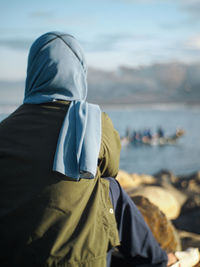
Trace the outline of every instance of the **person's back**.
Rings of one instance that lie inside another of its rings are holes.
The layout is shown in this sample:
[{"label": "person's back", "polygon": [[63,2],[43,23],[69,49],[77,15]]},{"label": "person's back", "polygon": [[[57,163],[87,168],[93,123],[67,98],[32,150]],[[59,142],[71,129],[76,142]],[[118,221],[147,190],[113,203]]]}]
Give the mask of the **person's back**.
[{"label": "person's back", "polygon": [[[78,182],[73,181],[61,174],[51,171],[55,149],[60,128],[67,109],[68,105],[56,103],[41,105],[23,105],[13,114],[0,124],[0,167],[2,175],[0,177],[1,190],[0,199],[1,204],[0,215],[0,252],[0,258],[1,266],[28,266],[43,266],[50,266],[63,263],[67,266],[105,266],[106,256],[109,242],[118,244],[116,236],[109,236],[109,231],[116,228],[114,216],[105,211],[108,202],[105,189],[109,182],[101,179],[99,170],[95,179],[83,179]],[[111,223],[111,227],[104,227]],[[101,202],[105,203],[104,207]]]},{"label": "person's back", "polygon": [[159,246],[141,215],[131,200],[124,192],[115,179],[119,169],[120,145],[119,135],[115,130],[109,117],[101,111],[98,105],[91,104],[86,101],[87,93],[87,68],[83,52],[74,38],[66,33],[51,32],[43,35],[34,42],[29,53],[26,83],[23,105],[6,119],[0,123],[0,212],[0,266],[7,267],[37,266],[104,267],[109,266],[113,247],[119,246],[120,251],[133,262],[148,263],[153,266],[165,266],[167,261],[167,255]]}]

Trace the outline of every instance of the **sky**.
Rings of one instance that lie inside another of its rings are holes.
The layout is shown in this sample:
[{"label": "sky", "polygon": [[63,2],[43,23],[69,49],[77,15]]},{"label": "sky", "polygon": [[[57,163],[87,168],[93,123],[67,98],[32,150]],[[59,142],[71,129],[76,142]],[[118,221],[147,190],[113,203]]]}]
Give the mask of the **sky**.
[{"label": "sky", "polygon": [[0,80],[9,81],[19,81],[25,79],[28,53],[30,47],[33,41],[42,34],[51,31],[59,31],[71,34],[79,41],[85,52],[89,67],[110,71],[115,70],[120,66],[140,67],[158,63],[181,62],[189,64],[200,62],[200,0],[85,0],[36,0],[32,1],[28,0],[0,0]]}]

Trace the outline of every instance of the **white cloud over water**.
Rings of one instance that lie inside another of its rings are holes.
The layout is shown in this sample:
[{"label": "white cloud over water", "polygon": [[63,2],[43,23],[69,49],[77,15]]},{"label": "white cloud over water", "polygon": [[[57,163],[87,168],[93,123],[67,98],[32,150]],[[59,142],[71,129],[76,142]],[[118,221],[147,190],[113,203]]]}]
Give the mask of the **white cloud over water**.
[{"label": "white cloud over water", "polygon": [[[78,0],[75,2],[62,0],[58,3],[52,0],[46,1],[35,0],[30,2],[23,0],[18,1],[2,0],[0,14],[0,54],[8,57],[3,56],[0,63],[1,77],[17,76],[16,73],[20,73],[18,69],[22,66],[19,64],[17,71],[6,74],[9,67],[3,68],[11,64],[16,67],[18,61],[25,62],[28,54],[28,50],[34,40],[40,35],[48,31],[57,30],[70,33],[78,39],[86,52],[89,64],[95,67],[108,70],[116,69],[119,65],[136,66],[142,66],[151,65],[155,63],[162,63],[178,61],[190,63],[200,61],[199,48],[199,28],[200,0],[110,0],[94,1],[88,0],[82,1]],[[21,67],[21,73],[24,72],[24,67]],[[10,70],[14,70],[13,66]]]},{"label": "white cloud over water", "polygon": [[189,39],[186,43],[186,48],[198,50],[200,50],[200,35],[196,36],[194,36]]}]

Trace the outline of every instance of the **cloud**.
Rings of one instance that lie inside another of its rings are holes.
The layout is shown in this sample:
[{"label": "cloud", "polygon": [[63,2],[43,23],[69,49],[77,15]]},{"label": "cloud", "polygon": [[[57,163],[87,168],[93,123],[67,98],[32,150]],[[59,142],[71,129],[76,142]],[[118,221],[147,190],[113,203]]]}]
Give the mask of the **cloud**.
[{"label": "cloud", "polygon": [[29,49],[31,44],[32,44],[32,40],[30,39],[0,39],[0,46],[7,47],[12,48],[10,49],[21,50],[27,50]]},{"label": "cloud", "polygon": [[[176,3],[189,12],[194,12],[195,14],[199,12],[200,10],[200,1],[198,0],[175,0],[170,2],[172,2],[172,3],[176,4]],[[169,3],[170,1],[168,0],[120,0],[121,2],[137,4],[154,4]]]},{"label": "cloud", "polygon": [[200,79],[199,72],[200,68],[200,64],[193,64],[189,65],[175,62],[164,64],[153,64],[148,66],[144,66],[140,68],[122,67],[114,72],[108,72],[90,68],[88,79],[89,85],[88,98],[94,102],[105,103],[132,103],[169,102],[169,103],[176,102],[199,103],[200,89],[199,91]]},{"label": "cloud", "polygon": [[38,20],[39,19],[44,21],[48,23],[61,24],[77,24],[84,21],[85,19],[78,17],[79,18],[72,16],[74,17],[62,17],[58,16],[52,11],[38,11],[40,10],[32,12],[31,11],[30,16],[33,20],[34,19]]},{"label": "cloud", "polygon": [[91,15],[91,16],[82,15],[82,16],[67,16],[62,16],[56,15],[58,14],[53,11],[37,10],[35,10],[29,14],[30,18],[30,19],[37,20],[41,20],[43,23],[48,25],[51,24],[55,26],[59,25],[60,26],[65,27],[63,26],[85,25],[90,25],[95,23],[95,17]]},{"label": "cloud", "polygon": [[54,13],[50,11],[34,11],[30,13],[30,15],[32,18],[41,19],[45,19],[50,18],[55,15],[54,14]]},{"label": "cloud", "polygon": [[100,35],[95,38],[95,40],[91,40],[90,42],[84,41],[82,43],[85,48],[88,52],[96,52],[115,51],[120,51],[124,48],[121,48],[125,46],[128,44],[133,43],[131,44],[141,41],[151,40],[152,36],[135,35],[127,33],[118,33],[116,34],[104,35]]},{"label": "cloud", "polygon": [[161,2],[167,2],[167,0],[120,0],[123,2],[127,3],[131,3],[136,4],[134,3],[141,4],[153,4],[158,3],[159,4]]},{"label": "cloud", "polygon": [[113,51],[115,47],[120,41],[125,39],[130,38],[130,36],[125,34],[114,34],[112,35],[100,35],[95,38],[95,40],[91,40],[90,42],[84,41],[82,42],[85,47],[86,50],[91,52],[98,51]]},{"label": "cloud", "polygon": [[197,24],[199,24],[200,5],[200,1],[198,0],[177,0],[179,5],[184,12],[189,15],[188,22],[193,22]]},{"label": "cloud", "polygon": [[200,4],[199,0],[178,0],[178,2],[186,11],[191,12],[196,14],[199,13],[200,9]]},{"label": "cloud", "polygon": [[185,45],[186,45],[186,48],[197,50],[200,50],[200,34],[199,36],[195,36],[191,38],[191,39],[187,41]]},{"label": "cloud", "polygon": [[172,61],[185,62],[183,63],[191,64],[200,62],[200,52],[199,54],[200,46],[199,41],[200,41],[198,36],[194,36],[194,37],[187,38],[187,37],[177,40],[173,40],[167,44],[169,45],[167,46],[161,51],[164,57],[159,61],[154,61],[152,58],[151,62],[162,62],[164,63]]},{"label": "cloud", "polygon": [[99,36],[99,39],[95,39],[95,42],[91,41],[87,43],[83,43],[84,50],[87,52],[87,57],[89,65],[95,66],[103,69],[111,70],[116,69],[117,66],[122,65],[135,66],[148,65],[154,63],[167,63],[173,61],[192,63],[200,61],[199,44],[199,38],[189,38],[188,39],[186,35],[179,39],[166,37],[156,36],[157,35],[147,36],[126,35],[122,35],[104,36]]},{"label": "cloud", "polygon": [[160,24],[159,27],[162,29],[170,31],[173,29],[178,29],[183,30],[187,29],[188,30],[199,30],[199,26],[200,22],[199,18],[200,10],[200,1],[198,0],[174,0],[173,2],[174,6],[177,10],[179,15],[176,20],[172,20],[170,19],[166,22]]}]

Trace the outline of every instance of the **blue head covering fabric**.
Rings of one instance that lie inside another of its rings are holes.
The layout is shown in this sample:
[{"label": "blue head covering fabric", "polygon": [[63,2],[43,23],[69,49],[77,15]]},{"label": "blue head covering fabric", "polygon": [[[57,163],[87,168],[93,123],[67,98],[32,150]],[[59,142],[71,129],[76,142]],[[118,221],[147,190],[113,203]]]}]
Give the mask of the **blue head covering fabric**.
[{"label": "blue head covering fabric", "polygon": [[68,34],[57,32],[50,32],[43,35],[36,40],[31,47],[29,54],[28,61],[26,84],[24,98],[24,103],[33,104],[52,102],[56,100],[64,100],[71,101],[68,111],[65,117],[61,128],[54,159],[53,170],[59,172],[76,180],[83,178],[94,178],[97,170],[97,164],[101,141],[101,112],[99,106],[87,103],[86,101],[87,93],[87,66],[85,58],[81,48],[75,38]]}]

